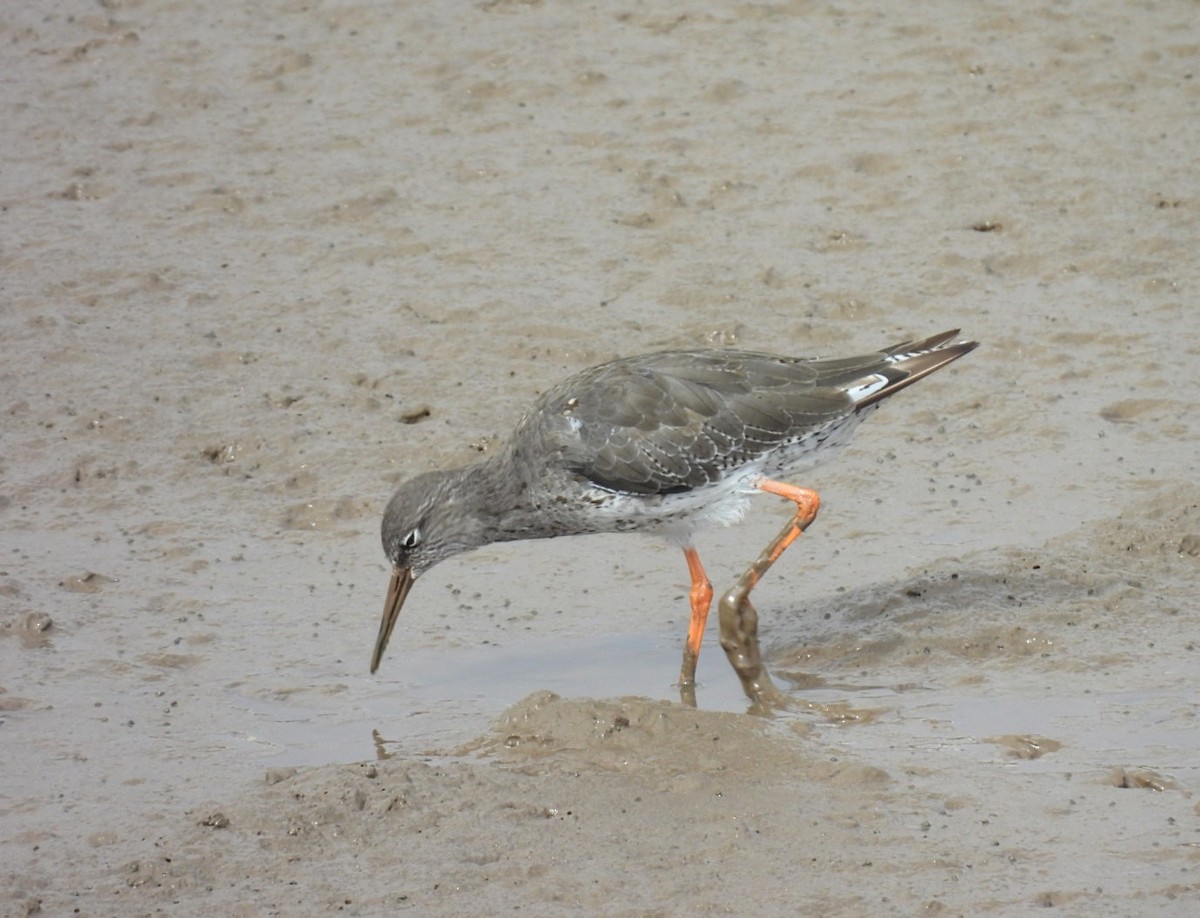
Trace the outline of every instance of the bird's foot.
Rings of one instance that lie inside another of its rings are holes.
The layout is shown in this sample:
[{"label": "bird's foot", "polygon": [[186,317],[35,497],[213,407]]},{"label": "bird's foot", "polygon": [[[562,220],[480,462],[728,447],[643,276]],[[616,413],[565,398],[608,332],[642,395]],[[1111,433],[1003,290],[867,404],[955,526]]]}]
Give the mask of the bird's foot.
[{"label": "bird's foot", "polygon": [[[758,676],[739,676],[742,680],[744,690],[751,703],[748,712],[761,716],[771,716],[774,712],[792,706],[792,701],[788,695],[778,689],[771,680],[765,668],[760,666]],[[680,703],[693,708],[697,707],[696,683],[694,679],[686,679],[682,677],[676,685],[679,691]]]},{"label": "bird's foot", "polygon": [[679,690],[681,703],[691,707],[697,707],[695,674],[698,656],[691,650],[690,643],[684,648],[679,679],[677,686]]},{"label": "bird's foot", "polygon": [[756,716],[772,717],[775,713],[793,707],[793,702],[791,698],[775,686],[764,667],[758,679],[750,685],[743,679],[743,687],[751,703],[747,712]]},{"label": "bird's foot", "polygon": [[757,614],[743,585],[739,584],[722,597],[719,609],[721,625],[721,644],[742,685],[744,691],[751,703],[749,713],[767,717],[791,704],[789,698],[775,686],[761,658],[757,634]]},{"label": "bird's foot", "polygon": [[693,708],[697,708],[697,701],[695,683],[678,683],[680,698],[680,703]]}]

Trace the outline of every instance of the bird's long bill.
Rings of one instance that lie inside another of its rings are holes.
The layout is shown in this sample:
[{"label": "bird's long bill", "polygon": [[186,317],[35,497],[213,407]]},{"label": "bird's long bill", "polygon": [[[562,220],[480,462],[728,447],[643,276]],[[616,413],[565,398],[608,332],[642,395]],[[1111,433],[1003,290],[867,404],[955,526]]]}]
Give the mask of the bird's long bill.
[{"label": "bird's long bill", "polygon": [[386,597],[380,627],[371,660],[370,671],[373,675],[378,668],[403,604],[414,582],[414,576],[410,568],[397,566],[393,570]]}]

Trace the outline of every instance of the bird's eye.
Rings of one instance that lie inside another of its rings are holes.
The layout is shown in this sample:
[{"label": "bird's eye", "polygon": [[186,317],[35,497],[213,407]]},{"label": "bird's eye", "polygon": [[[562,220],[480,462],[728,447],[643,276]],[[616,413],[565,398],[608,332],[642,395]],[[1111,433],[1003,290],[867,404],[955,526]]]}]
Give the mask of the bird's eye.
[{"label": "bird's eye", "polygon": [[410,550],[420,544],[422,536],[419,528],[414,528],[405,535],[401,541],[401,544],[405,549]]}]

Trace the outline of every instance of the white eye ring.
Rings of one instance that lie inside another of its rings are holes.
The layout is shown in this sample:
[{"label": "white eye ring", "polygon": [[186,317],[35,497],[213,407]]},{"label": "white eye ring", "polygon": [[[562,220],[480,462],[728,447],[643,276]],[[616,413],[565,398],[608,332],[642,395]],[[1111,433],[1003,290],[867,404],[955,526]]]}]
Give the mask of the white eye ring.
[{"label": "white eye ring", "polygon": [[401,541],[402,547],[410,550],[420,544],[422,536],[419,528],[414,528],[403,537]]}]

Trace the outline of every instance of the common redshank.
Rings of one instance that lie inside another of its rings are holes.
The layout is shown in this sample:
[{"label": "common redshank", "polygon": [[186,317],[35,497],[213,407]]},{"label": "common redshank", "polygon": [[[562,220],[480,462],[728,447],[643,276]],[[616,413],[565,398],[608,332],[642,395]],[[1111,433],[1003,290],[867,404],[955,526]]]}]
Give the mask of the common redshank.
[{"label": "common redshank", "polygon": [[916,342],[905,342],[868,355],[845,358],[800,358],[729,349],[669,350],[616,360],[582,371],[544,393],[519,422],[512,436],[493,456],[463,468],[420,474],[404,483],[390,499],[382,523],[383,549],[394,566],[369,670],[376,672],[403,604],[417,577],[448,557],[495,542],[632,530],[662,536],[682,548],[689,571],[691,616],[680,673],[681,698],[694,705],[695,670],[714,591],[691,538],[695,529],[708,524],[730,525],[742,519],[752,494],[765,491],[796,503],[795,515],[719,603],[720,642],[754,706],[768,709],[785,703],[785,698],[773,685],[760,658],[756,614],[748,595],[763,574],[814,519],[819,507],[818,493],[780,480],[829,458],[847,443],[859,423],[885,398],[973,350],[977,342],[958,340],[954,329]]}]

